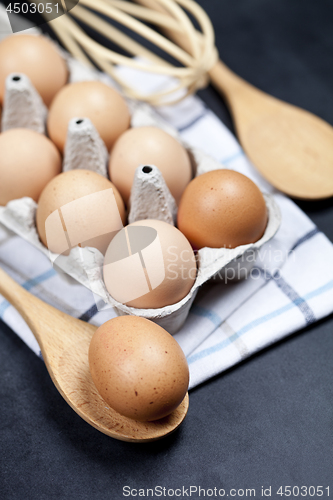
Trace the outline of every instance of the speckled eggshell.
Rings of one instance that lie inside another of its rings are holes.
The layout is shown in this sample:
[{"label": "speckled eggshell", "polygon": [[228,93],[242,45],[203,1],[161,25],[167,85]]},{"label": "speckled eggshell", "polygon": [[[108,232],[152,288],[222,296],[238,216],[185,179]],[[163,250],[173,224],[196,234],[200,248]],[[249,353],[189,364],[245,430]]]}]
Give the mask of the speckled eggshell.
[{"label": "speckled eggshell", "polygon": [[[54,253],[63,253],[64,229],[72,242],[80,241],[81,246],[91,246],[97,248],[104,254],[115,233],[110,233],[110,228],[121,229],[126,220],[124,204],[116,188],[108,179],[92,171],[78,169],[62,173],[55,177],[44,189],[39,199],[36,215],[37,230],[42,243]],[[46,232],[46,222],[48,217],[60,210],[62,215],[62,224],[58,223],[59,218],[56,218],[54,224],[51,228],[52,234]],[[114,197],[106,197],[105,190],[112,189]],[[72,206],[71,202],[80,202]],[[93,232],[94,236],[88,237]]]},{"label": "speckled eggshell", "polygon": [[50,41],[45,37],[40,35],[16,34],[7,37],[0,42],[0,102],[3,102],[5,90],[5,81],[8,75],[12,73],[24,73],[29,78],[47,106],[49,106],[56,93],[66,84],[68,77],[68,69],[65,61]]},{"label": "speckled eggshell", "polygon": [[232,170],[220,169],[205,173],[193,179],[184,192],[179,206],[177,222],[178,227],[196,250],[204,247],[221,248],[234,248],[238,246],[256,242],[261,238],[265,230],[268,218],[266,205],[263,195],[255,183],[244,175]]},{"label": "speckled eggshell", "polygon": [[[132,307],[146,309],[151,308],[156,309],[179,302],[189,293],[195,281],[197,273],[196,259],[190,244],[186,238],[177,228],[163,221],[150,219],[135,222],[127,226],[118,233],[111,242],[105,255],[103,274],[105,285],[112,297],[118,301]],[[118,271],[117,260],[121,263],[129,256],[138,256],[138,250],[139,240],[144,240],[145,234],[137,231],[141,227],[144,231],[144,228],[152,228],[156,234],[154,244],[149,245],[145,248],[140,247],[140,254],[141,264],[130,268],[131,263],[127,263],[127,268],[119,267],[122,271]],[[138,293],[135,298],[128,300],[133,290],[143,290],[141,278],[142,269],[151,288],[147,293]]]},{"label": "speckled eggshell", "polygon": [[0,205],[6,205],[9,201],[27,196],[37,201],[42,191],[50,180],[60,173],[62,165],[61,157],[57,149],[54,145],[47,137],[32,130],[18,128],[16,129],[11,129],[0,134]]},{"label": "speckled eggshell", "polygon": [[136,168],[141,165],[152,164],[156,166],[160,171],[171,193],[178,204],[181,196],[185,188],[192,178],[192,169],[190,159],[186,150],[179,141],[163,130],[157,127],[147,126],[131,128],[120,136],[116,142],[111,152],[109,163],[109,174],[112,181],[117,187],[125,202],[128,203],[129,198]]},{"label": "speckled eggshell", "polygon": [[92,378],[98,391],[109,406],[124,416],[141,421],[150,421],[162,418],[174,411],[185,397],[189,382],[189,370],[185,355],[177,342],[166,330],[146,319],[134,316],[121,316],[110,320],[97,329],[91,341],[89,351],[89,364]]},{"label": "speckled eggshell", "polygon": [[62,88],[53,101],[51,105],[48,117],[47,127],[50,138],[54,142],[61,152],[63,152],[67,136],[68,122],[73,118],[89,118],[94,125],[109,151],[116,140],[130,126],[130,114],[126,103],[122,96],[115,90],[109,86],[101,82],[95,81],[83,81],[69,84]]}]

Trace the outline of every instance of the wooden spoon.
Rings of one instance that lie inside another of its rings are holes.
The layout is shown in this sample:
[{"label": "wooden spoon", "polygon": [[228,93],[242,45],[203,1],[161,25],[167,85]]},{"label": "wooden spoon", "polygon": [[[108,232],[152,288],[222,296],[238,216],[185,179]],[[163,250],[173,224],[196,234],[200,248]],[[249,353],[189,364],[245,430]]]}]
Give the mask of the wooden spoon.
[{"label": "wooden spoon", "polygon": [[[247,155],[254,165],[271,184],[285,193],[297,198],[308,199],[318,199],[333,196],[333,127],[313,114],[268,95],[251,85],[235,74],[220,61],[208,72],[211,82],[226,99],[235,124],[238,137]],[[191,53],[189,42],[186,36],[178,31],[167,29],[163,29],[167,36],[184,49]],[[168,10],[154,0],[135,0],[135,2],[154,10],[165,14],[169,14]]]},{"label": "wooden spoon", "polygon": [[91,338],[97,327],[74,318],[46,304],[25,290],[11,279],[4,271],[0,268],[0,292],[19,312],[30,328],[39,344],[48,371],[57,389],[70,406],[86,421],[101,432],[119,440],[134,442],[147,442],[159,439],[169,434],[179,427],[188,412],[188,393],[178,408],[167,417],[153,422],[140,422],[123,416],[107,406],[95,387],[90,374],[88,362],[88,350]]}]

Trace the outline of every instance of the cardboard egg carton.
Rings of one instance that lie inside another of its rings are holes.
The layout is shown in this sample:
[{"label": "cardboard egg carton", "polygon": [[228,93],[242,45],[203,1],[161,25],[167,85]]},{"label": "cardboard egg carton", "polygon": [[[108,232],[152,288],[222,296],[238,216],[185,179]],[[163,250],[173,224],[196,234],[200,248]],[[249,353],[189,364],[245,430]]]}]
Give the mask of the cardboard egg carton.
[{"label": "cardboard egg carton", "polygon": [[[157,309],[139,309],[127,306],[116,301],[107,291],[102,276],[104,256],[96,249],[91,247],[73,247],[68,256],[53,254],[41,243],[36,229],[35,218],[37,205],[32,199],[27,197],[9,202],[6,207],[0,207],[0,222],[28,241],[50,258],[54,265],[85,286],[107,305],[115,308],[119,314],[134,314],[153,320],[171,333],[175,333],[184,323],[199,287],[210,279],[241,279],[246,278],[255,260],[255,256],[261,247],[273,237],[279,227],[281,218],[279,208],[271,195],[264,194],[268,215],[268,224],[262,238],[253,244],[243,245],[233,249],[222,248],[218,249],[203,248],[198,251],[198,270],[196,280],[187,296],[177,303]],[[130,202],[129,223],[150,218],[162,220],[175,225],[177,210],[177,206],[158,168],[153,165],[141,165],[137,168],[132,189]],[[46,109],[40,97],[27,77],[21,74],[12,74],[7,78],[1,125],[3,131],[10,128],[25,127],[45,134]],[[68,132],[63,162],[63,171],[82,168],[94,171],[107,177],[108,152],[97,131],[89,119],[78,117],[72,119],[68,127]],[[131,127],[154,125],[162,128],[177,138],[177,132],[162,120],[149,105],[127,100],[131,115]],[[224,167],[202,152],[183,143],[191,157],[195,176],[214,169],[220,169]],[[110,84],[108,77],[83,66],[79,63],[66,55],[70,73],[70,81],[94,80],[98,79]]]}]

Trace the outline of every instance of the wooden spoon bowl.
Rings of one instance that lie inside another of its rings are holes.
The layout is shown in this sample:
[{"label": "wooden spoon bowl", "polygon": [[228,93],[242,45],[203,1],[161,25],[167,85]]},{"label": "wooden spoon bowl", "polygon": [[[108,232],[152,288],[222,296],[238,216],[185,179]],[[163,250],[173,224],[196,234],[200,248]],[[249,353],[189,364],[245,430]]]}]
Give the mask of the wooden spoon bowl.
[{"label": "wooden spoon bowl", "polygon": [[11,279],[4,271],[0,268],[0,292],[18,311],[31,329],[39,344],[48,371],[57,389],[73,410],[92,426],[107,435],[119,440],[134,442],[147,442],[157,440],[175,431],[185,418],[188,409],[189,399],[187,394],[177,409],[165,418],[151,422],[140,422],[123,416],[108,406],[99,394],[91,378],[88,361],[88,352],[90,341],[97,327],[74,318],[46,304],[25,290]]}]

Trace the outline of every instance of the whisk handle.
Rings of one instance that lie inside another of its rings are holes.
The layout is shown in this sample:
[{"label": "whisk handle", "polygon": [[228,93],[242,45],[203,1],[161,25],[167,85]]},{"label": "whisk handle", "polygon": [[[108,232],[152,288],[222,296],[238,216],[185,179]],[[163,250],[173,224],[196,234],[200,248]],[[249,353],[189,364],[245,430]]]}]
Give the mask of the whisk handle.
[{"label": "whisk handle", "polygon": [[250,87],[250,85],[232,71],[220,60],[210,69],[209,74],[210,81],[219,93],[223,95],[228,101],[233,93],[239,91],[243,91]]}]

